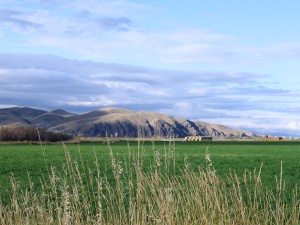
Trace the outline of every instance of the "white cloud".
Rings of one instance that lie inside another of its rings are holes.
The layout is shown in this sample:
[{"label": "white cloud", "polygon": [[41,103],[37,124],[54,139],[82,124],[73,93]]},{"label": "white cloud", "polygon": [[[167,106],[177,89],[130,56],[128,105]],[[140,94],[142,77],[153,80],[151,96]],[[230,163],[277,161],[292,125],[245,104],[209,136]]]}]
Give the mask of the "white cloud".
[{"label": "white cloud", "polygon": [[82,101],[74,99],[72,101],[72,99],[66,102],[57,101],[58,105],[64,106],[68,106],[85,107],[103,107],[117,104],[117,102],[115,102],[109,98],[105,96],[99,96],[95,97],[91,97],[90,100],[91,101]]},{"label": "white cloud", "polygon": [[187,92],[194,95],[201,96],[206,95],[208,94],[208,90],[206,90],[203,88],[190,88],[192,89],[188,89]]},{"label": "white cloud", "polygon": [[[139,96],[135,102],[141,102],[154,96],[158,96],[163,99],[171,99],[175,100],[194,96],[199,97],[199,92],[195,92],[196,88],[190,92],[189,87],[193,85],[202,88],[203,84],[208,83],[212,83],[215,85],[222,82],[227,79],[228,73],[215,72],[208,74],[205,72],[193,72],[170,70],[160,70],[116,64],[111,64],[97,63],[89,61],[70,60],[59,57],[28,54],[0,54],[1,78],[0,83],[2,91],[26,91],[32,93],[36,93],[40,92],[62,96],[75,95],[84,98],[89,95],[96,96],[106,94],[114,98],[119,98],[115,95],[122,95],[126,98],[133,99]],[[248,82],[252,83],[251,79],[241,75],[229,80],[233,83]],[[81,93],[77,90],[83,90]],[[156,99],[157,102],[161,100]]]},{"label": "white cloud", "polygon": [[216,110],[223,114],[223,116],[221,115],[217,118],[207,118],[206,121],[213,123],[220,123],[228,126],[234,128],[250,130],[258,134],[267,135],[267,134],[274,135],[285,135],[300,136],[300,121],[299,116],[295,113],[280,112],[272,111],[272,109],[266,110],[263,109],[259,110],[259,106],[257,110],[250,110],[246,111],[242,110]]}]

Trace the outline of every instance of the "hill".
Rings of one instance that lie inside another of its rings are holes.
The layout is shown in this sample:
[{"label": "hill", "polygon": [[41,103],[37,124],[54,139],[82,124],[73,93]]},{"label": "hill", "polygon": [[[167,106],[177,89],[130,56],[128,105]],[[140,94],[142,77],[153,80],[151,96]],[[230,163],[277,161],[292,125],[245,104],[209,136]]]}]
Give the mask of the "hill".
[{"label": "hill", "polygon": [[82,114],[73,114],[60,109],[56,110],[50,112],[36,109],[15,107],[13,108],[0,109],[0,125],[5,126],[36,126],[48,129],[54,131],[58,131],[73,135],[80,135],[90,137],[112,135],[120,137],[168,137],[172,136],[176,137],[195,136],[211,136],[215,138],[244,138],[255,136],[253,133],[240,130],[232,129],[222,125],[208,123],[200,121],[192,121],[181,118],[177,118],[163,114],[154,112],[138,112],[126,109],[118,108],[103,108]]}]

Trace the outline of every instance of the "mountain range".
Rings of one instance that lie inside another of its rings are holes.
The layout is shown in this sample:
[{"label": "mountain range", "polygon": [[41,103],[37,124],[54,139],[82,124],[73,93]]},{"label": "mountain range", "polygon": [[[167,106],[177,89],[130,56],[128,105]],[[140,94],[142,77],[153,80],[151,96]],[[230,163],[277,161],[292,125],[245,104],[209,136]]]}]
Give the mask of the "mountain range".
[{"label": "mountain range", "polygon": [[233,129],[227,127],[222,125],[208,123],[200,121],[193,121],[181,118],[177,118],[160,113],[152,112],[138,112],[126,109],[118,108],[103,108],[81,114],[74,114],[60,109],[52,111],[47,111],[30,108],[13,107],[11,108],[0,109],[0,126],[34,126],[46,128],[52,131],[59,131],[67,134],[91,137],[111,135],[121,137],[176,137],[181,138],[187,136],[211,136],[214,138],[247,138],[257,136],[251,132]]}]

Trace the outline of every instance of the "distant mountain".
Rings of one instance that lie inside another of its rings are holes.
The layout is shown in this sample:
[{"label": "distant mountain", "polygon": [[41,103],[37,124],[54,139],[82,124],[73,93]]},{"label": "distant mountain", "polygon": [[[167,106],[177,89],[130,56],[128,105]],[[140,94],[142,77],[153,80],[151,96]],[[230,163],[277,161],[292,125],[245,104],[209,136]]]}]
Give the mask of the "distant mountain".
[{"label": "distant mountain", "polygon": [[176,137],[195,136],[211,136],[215,138],[244,138],[256,136],[253,133],[229,128],[225,126],[216,124],[211,124],[199,121],[193,121],[180,118],[175,118],[164,114],[152,112],[136,112],[131,110],[119,108],[104,108],[82,114],[73,114],[60,109],[51,112],[29,108],[23,108],[16,107],[12,108],[0,109],[0,125],[18,126],[23,125],[36,126],[46,128],[53,131],[60,131],[67,134],[87,136],[93,137],[94,136],[118,135],[120,137],[167,137],[172,136]]},{"label": "distant mountain", "polygon": [[31,120],[47,112],[47,111],[40,110],[29,108],[24,108],[14,107],[12,108],[0,109],[0,125],[31,125]]}]

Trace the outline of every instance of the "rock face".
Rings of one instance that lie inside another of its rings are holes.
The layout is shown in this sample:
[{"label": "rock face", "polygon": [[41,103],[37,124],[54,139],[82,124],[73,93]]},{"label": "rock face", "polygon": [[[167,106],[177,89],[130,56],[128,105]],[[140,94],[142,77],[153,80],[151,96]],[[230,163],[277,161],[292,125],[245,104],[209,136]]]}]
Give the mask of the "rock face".
[{"label": "rock face", "polygon": [[16,107],[14,108],[0,109],[0,125],[18,126],[23,125],[36,126],[46,128],[53,131],[60,131],[67,134],[78,135],[93,137],[97,136],[116,135],[119,137],[177,137],[181,138],[187,136],[211,136],[215,138],[244,138],[256,136],[250,132],[232,129],[222,125],[212,124],[199,121],[192,121],[180,118],[176,118],[159,113],[151,112],[137,112],[125,109],[117,108],[104,108],[78,115],[69,113],[63,110],[46,111],[28,108],[20,108]]}]

